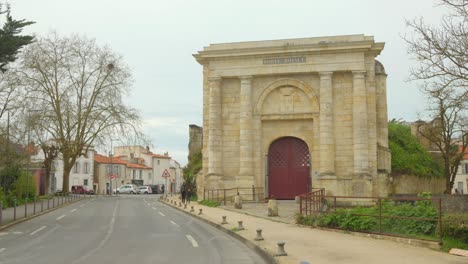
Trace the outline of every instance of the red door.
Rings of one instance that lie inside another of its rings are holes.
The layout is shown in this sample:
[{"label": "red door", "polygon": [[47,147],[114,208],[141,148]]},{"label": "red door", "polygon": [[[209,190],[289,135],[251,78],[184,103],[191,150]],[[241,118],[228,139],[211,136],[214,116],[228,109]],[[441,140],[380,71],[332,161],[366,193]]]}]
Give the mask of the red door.
[{"label": "red door", "polygon": [[275,141],[270,145],[268,157],[268,178],[269,196],[272,196],[278,199],[294,199],[296,195],[307,193],[308,189],[310,166],[309,156],[310,156],[308,147],[305,142],[300,139],[292,137],[284,137]]}]

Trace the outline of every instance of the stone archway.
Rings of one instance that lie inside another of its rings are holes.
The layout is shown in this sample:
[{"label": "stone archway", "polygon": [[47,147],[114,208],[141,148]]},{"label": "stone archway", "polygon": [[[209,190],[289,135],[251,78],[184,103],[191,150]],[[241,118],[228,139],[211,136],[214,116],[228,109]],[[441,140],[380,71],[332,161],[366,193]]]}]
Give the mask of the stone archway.
[{"label": "stone archway", "polygon": [[300,194],[307,193],[309,189],[310,169],[310,153],[307,144],[301,139],[294,137],[283,137],[276,140],[270,145],[268,155],[268,188],[270,197],[272,196],[278,199],[293,199]]}]

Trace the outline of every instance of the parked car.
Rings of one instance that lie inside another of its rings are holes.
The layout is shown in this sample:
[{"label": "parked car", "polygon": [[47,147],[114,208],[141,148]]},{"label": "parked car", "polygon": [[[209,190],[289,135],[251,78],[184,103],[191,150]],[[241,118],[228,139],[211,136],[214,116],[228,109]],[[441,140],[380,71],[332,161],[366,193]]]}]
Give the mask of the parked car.
[{"label": "parked car", "polygon": [[158,194],[162,193],[159,185],[146,185],[149,186],[152,190],[152,194]]},{"label": "parked car", "polygon": [[153,193],[152,188],[151,188],[148,186],[140,186],[139,187],[138,186],[140,193],[147,194],[151,194]]},{"label": "parked car", "polygon": [[120,194],[121,193],[137,194],[141,193],[140,192],[137,186],[132,184],[125,184],[127,185],[123,185],[118,188],[113,190],[114,195],[116,193]]},{"label": "parked car", "polygon": [[85,185],[73,185],[71,188],[71,192],[75,194],[94,194],[94,190],[89,187]]}]

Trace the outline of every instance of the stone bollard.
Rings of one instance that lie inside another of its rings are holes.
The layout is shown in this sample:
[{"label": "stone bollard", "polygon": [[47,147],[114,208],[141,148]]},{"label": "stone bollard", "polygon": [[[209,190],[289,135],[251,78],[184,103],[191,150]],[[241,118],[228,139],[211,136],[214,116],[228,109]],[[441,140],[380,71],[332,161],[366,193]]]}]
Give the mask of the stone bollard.
[{"label": "stone bollard", "polygon": [[202,209],[200,207],[198,215],[201,215],[202,213]]},{"label": "stone bollard", "polygon": [[238,221],[238,228],[236,229],[241,230],[245,230],[245,228],[243,226],[243,221]]},{"label": "stone bollard", "polygon": [[300,203],[300,196],[295,196],[295,203],[298,204]]},{"label": "stone bollard", "polygon": [[177,207],[182,207],[182,203],[180,202],[179,201],[179,206]]},{"label": "stone bollard", "polygon": [[222,220],[223,219],[221,223],[222,225],[227,224],[229,223],[226,221],[227,216],[222,216]]},{"label": "stone bollard", "polygon": [[287,256],[287,252],[286,254],[284,247],[285,245],[285,241],[279,241],[277,242],[278,248],[278,254],[277,252],[276,256]]},{"label": "stone bollard", "polygon": [[258,229],[256,230],[257,234],[256,238],[254,240],[256,241],[260,241],[265,239],[262,237],[262,229]]},{"label": "stone bollard", "polygon": [[194,206],[191,206],[191,208],[190,212],[194,212]]},{"label": "stone bollard", "polygon": [[280,215],[278,213],[278,208],[276,199],[270,199],[268,202],[268,216],[276,216]]},{"label": "stone bollard", "polygon": [[301,261],[300,264],[311,264],[309,262],[305,261]]},{"label": "stone bollard", "polygon": [[187,205],[188,204],[184,203],[184,209],[187,209]]},{"label": "stone bollard", "polygon": [[236,209],[242,209],[242,197],[240,195],[236,195],[234,198],[234,205]]}]

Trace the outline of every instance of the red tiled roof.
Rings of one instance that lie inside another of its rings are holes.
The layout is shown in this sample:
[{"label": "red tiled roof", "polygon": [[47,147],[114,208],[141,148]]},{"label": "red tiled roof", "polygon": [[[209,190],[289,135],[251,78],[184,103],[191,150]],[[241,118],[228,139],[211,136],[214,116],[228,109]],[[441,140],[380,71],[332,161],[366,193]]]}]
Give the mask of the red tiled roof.
[{"label": "red tiled roof", "polygon": [[126,164],[128,168],[146,169],[152,169],[152,168],[141,164],[129,163]]},{"label": "red tiled roof", "polygon": [[114,164],[120,164],[125,165],[128,163],[124,161],[117,157],[112,157],[112,158],[102,155],[95,153],[94,157],[94,161],[98,162],[96,163]]},{"label": "red tiled roof", "polygon": [[[464,157],[463,155],[463,160],[468,160],[468,147],[466,149],[465,147]],[[462,152],[462,146],[459,146],[459,152]]]},{"label": "red tiled roof", "polygon": [[150,155],[154,158],[168,159],[172,159],[170,158],[172,157],[163,155],[158,154],[148,153]]},{"label": "red tiled roof", "polygon": [[94,160],[99,163],[110,164],[118,164],[127,165],[125,166],[129,168],[146,169],[152,169],[152,168],[141,164],[137,164],[128,162],[123,160],[118,157],[114,157],[112,158],[101,155],[96,153],[94,157]]}]

